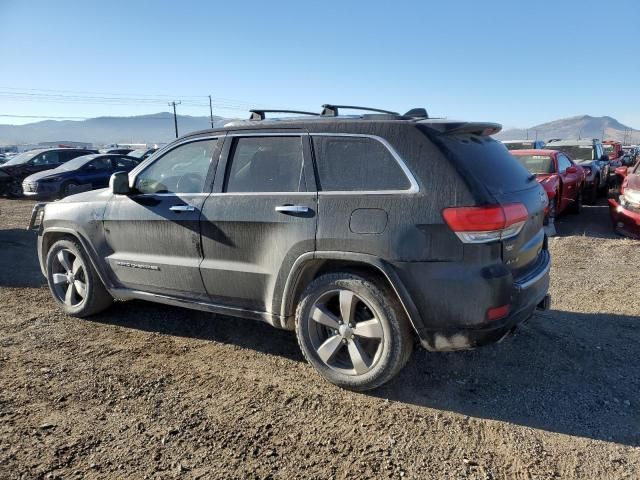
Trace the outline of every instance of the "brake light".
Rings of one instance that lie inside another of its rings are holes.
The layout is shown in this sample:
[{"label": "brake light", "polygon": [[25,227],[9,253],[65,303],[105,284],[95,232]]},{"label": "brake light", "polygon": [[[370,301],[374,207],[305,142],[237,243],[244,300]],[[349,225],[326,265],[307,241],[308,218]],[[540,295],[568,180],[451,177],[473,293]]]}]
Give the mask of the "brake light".
[{"label": "brake light", "polygon": [[486,315],[488,321],[495,321],[503,318],[507,316],[510,312],[510,305],[507,304],[499,307],[491,308],[487,310]]},{"label": "brake light", "polygon": [[522,229],[528,217],[528,212],[524,204],[516,203],[517,204],[497,205],[478,207],[455,207],[445,208],[442,213],[444,219],[447,224],[464,243],[483,243],[506,239],[518,235]]}]

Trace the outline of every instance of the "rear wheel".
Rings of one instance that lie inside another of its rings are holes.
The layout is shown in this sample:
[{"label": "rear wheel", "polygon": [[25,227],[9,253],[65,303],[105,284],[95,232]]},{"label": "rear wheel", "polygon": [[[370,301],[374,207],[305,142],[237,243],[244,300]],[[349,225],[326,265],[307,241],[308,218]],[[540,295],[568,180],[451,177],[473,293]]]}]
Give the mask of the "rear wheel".
[{"label": "rear wheel", "polygon": [[305,291],[296,311],[296,331],[299,344],[306,359],[328,381],[341,387],[359,391],[369,390],[378,387],[392,379],[406,363],[413,349],[413,339],[409,322],[394,294],[366,277],[349,273],[325,274],[313,281]]},{"label": "rear wheel", "polygon": [[67,314],[80,317],[90,316],[107,308],[112,304],[113,299],[107,291],[93,268],[80,244],[74,240],[63,239],[54,243],[47,254],[47,276],[48,284],[54,298]]}]

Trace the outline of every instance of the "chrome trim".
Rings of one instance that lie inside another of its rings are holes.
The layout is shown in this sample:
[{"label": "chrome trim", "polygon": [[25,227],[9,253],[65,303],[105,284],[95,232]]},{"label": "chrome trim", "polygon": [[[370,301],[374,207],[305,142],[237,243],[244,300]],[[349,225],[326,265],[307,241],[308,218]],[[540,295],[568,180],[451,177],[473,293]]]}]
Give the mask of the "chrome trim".
[{"label": "chrome trim", "polygon": [[391,144],[385,139],[377,135],[365,134],[341,133],[310,133],[309,136],[342,137],[346,137],[367,138],[375,140],[379,142],[389,151],[396,161],[410,183],[410,188],[403,190],[378,190],[370,191],[364,190],[342,191],[319,191],[318,194],[345,195],[361,195],[376,194],[380,195],[397,194],[414,194],[420,191],[418,183],[415,177],[407,165],[399,154]]},{"label": "chrome trim", "polygon": [[213,192],[207,195],[214,196],[297,196],[304,195],[312,197],[316,196],[318,192],[314,191],[283,192],[270,192],[267,191],[263,192]]},{"label": "chrome trim", "polygon": [[283,205],[281,206],[277,206],[275,207],[275,211],[281,213],[308,213],[310,209],[306,206],[300,205]]},{"label": "chrome trim", "polygon": [[197,209],[193,206],[189,205],[174,205],[169,208],[170,211],[179,212],[193,212]]},{"label": "chrome trim", "polygon": [[532,277],[527,278],[525,281],[521,282],[515,281],[514,284],[519,290],[523,290],[528,288],[540,280],[549,273],[551,266],[551,257],[547,250],[541,251],[545,254],[546,258],[546,263],[542,270]]}]

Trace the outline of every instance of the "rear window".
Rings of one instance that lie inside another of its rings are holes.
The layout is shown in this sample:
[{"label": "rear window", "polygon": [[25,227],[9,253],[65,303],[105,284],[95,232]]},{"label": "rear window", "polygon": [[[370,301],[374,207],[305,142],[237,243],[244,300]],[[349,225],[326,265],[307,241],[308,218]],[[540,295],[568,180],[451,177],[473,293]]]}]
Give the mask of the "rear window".
[{"label": "rear window", "polygon": [[533,142],[509,142],[511,143],[506,143],[504,144],[508,150],[522,150],[531,149],[535,148],[535,147]]},{"label": "rear window", "polygon": [[376,139],[368,137],[348,136],[313,136],[313,144],[320,186],[320,190],[325,191],[398,191],[410,189],[411,183],[390,151],[386,146]]},{"label": "rear window", "polygon": [[546,148],[564,152],[566,154],[575,161],[579,162],[582,161],[590,161],[595,159],[595,150],[593,146],[589,145],[561,145],[547,144]]},{"label": "rear window", "polygon": [[493,193],[508,193],[526,189],[531,187],[531,173],[499,142],[489,137],[470,135],[444,135],[439,137],[448,153],[452,156],[478,181],[483,184]]},{"label": "rear window", "polygon": [[517,160],[530,172],[534,174],[545,174],[554,173],[555,171],[553,159],[549,156],[545,155],[514,155]]}]

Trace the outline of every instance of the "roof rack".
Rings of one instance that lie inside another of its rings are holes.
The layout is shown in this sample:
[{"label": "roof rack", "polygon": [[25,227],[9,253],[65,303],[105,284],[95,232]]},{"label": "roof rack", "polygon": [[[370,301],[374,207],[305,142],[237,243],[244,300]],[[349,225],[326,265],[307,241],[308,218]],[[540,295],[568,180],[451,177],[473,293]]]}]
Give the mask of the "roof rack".
[{"label": "roof rack", "polygon": [[391,111],[374,108],[357,106],[343,105],[324,104],[322,106],[323,110],[322,111],[321,116],[325,116],[334,117],[339,115],[339,108],[347,109],[368,111],[399,116],[399,113]]},{"label": "roof rack", "polygon": [[289,113],[293,114],[310,115],[317,116],[320,114],[313,112],[290,110],[266,109],[254,109],[250,110],[250,114],[251,112],[250,120],[265,120],[265,113]]}]

